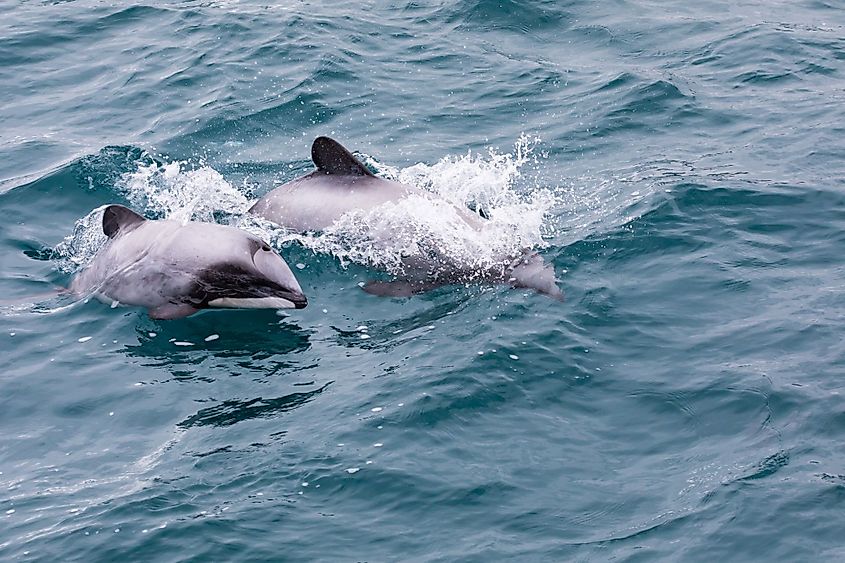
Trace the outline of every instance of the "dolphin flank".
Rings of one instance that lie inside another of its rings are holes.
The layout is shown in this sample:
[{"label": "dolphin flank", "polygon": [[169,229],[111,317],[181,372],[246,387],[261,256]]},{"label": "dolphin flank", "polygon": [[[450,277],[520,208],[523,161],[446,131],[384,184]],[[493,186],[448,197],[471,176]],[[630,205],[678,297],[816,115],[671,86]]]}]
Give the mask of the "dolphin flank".
[{"label": "dolphin flank", "polygon": [[168,220],[148,220],[122,205],[109,205],[103,212],[103,232],[109,239],[94,257],[90,264],[73,279],[70,289],[77,294],[93,294],[102,300],[148,308],[149,317],[160,319],[173,319],[189,316],[202,308],[304,308],[308,302],[299,284],[286,262],[262,240],[240,229],[211,223],[189,222],[185,224]]},{"label": "dolphin flank", "polygon": [[[422,195],[423,191],[413,186],[375,176],[372,172],[341,144],[330,138],[322,136],[315,139],[311,149],[311,157],[316,167],[315,171],[276,188],[257,201],[248,211],[299,233],[323,231],[347,213],[358,210],[368,211],[388,202],[394,202],[411,195]],[[407,296],[429,290],[445,284],[481,279],[485,281],[532,289],[556,299],[562,299],[562,293],[557,285],[553,267],[545,262],[536,251],[526,250],[513,256],[501,256],[499,263],[482,270],[471,266],[465,268],[434,257],[426,261],[414,260],[403,261],[409,278],[390,281],[375,281],[365,284],[364,290],[373,294],[385,296]],[[486,220],[482,212],[476,213],[466,208],[457,208],[457,215],[473,229],[480,230]]]}]

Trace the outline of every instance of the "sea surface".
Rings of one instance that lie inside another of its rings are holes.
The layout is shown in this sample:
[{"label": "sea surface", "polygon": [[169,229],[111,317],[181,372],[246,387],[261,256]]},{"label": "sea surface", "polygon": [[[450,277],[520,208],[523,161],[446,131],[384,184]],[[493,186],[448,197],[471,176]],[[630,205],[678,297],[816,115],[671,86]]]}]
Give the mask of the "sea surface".
[{"label": "sea surface", "polygon": [[[565,1],[518,0],[96,2],[0,1],[0,559],[7,561],[714,561],[843,561],[845,554],[845,7],[839,0]],[[252,230],[272,242],[292,267],[310,301],[304,310],[206,312],[182,320],[154,321],[141,308],[116,307],[60,292],[102,246],[101,207],[112,202],[128,205],[150,218],[213,221]],[[504,226],[484,240],[468,240],[432,208],[396,207],[374,220],[397,230],[395,246],[369,246],[352,221],[335,231],[299,237],[244,215],[255,198],[311,169],[310,144],[319,134],[337,138],[384,177],[400,178],[430,192],[432,201],[483,205]],[[565,301],[482,282],[452,285],[406,299],[375,298],[358,285],[388,275],[390,261],[421,231],[446,255],[480,254],[507,245],[536,249],[555,269]]]}]

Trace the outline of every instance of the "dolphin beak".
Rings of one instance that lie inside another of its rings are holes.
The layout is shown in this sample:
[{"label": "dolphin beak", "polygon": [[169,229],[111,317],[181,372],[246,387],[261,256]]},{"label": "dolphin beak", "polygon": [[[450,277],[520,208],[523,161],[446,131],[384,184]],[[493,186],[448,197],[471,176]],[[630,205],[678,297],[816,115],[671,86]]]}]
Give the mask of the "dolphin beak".
[{"label": "dolphin beak", "polygon": [[278,296],[281,297],[292,303],[295,309],[302,309],[306,307],[308,303],[306,296],[301,292],[284,292]]},{"label": "dolphin beak", "polygon": [[281,288],[274,292],[274,296],[290,302],[293,308],[300,309],[307,307],[307,299],[291,269],[281,256],[264,245],[253,256],[253,261],[258,271],[266,278]]}]

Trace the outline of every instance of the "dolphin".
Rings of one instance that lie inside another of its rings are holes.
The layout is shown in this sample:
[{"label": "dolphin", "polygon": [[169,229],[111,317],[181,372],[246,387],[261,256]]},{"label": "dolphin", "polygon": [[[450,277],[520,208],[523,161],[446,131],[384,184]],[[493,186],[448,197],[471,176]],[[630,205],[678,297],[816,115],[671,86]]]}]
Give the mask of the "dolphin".
[{"label": "dolphin", "polygon": [[189,316],[202,308],[304,308],[308,303],[296,278],[285,261],[262,240],[242,230],[217,224],[196,222],[182,223],[170,220],[148,220],[122,205],[109,205],[103,212],[102,229],[108,239],[86,268],[73,279],[69,289],[76,294],[93,294],[104,301],[146,307],[152,319],[174,319]]},{"label": "dolphin", "polygon": [[[322,136],[316,138],[311,147],[311,158],[317,170],[277,187],[257,201],[248,211],[286,228],[301,233],[323,231],[347,213],[360,210],[369,211],[389,202],[395,202],[410,195],[424,195],[424,191],[412,186],[376,176],[348,150],[335,140]],[[530,288],[559,300],[563,295],[556,282],[554,269],[534,251],[526,250],[516,256],[502,256],[500,262],[482,270],[473,268],[470,272],[442,256],[404,262],[410,279],[399,279],[387,282],[373,281],[364,285],[364,290],[375,295],[388,296],[408,296],[435,288],[441,285],[481,279],[491,282],[508,284],[514,287]],[[473,212],[466,208],[455,209],[460,218],[474,229],[481,230],[486,217],[483,211]]]}]

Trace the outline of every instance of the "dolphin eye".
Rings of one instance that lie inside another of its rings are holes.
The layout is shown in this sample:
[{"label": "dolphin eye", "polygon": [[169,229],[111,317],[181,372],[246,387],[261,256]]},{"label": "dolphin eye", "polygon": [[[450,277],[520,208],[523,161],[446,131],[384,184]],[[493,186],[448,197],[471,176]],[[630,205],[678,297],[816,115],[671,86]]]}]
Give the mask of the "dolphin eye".
[{"label": "dolphin eye", "polygon": [[267,244],[266,243],[262,243],[261,250],[268,252],[272,251],[271,250],[271,247]]}]

